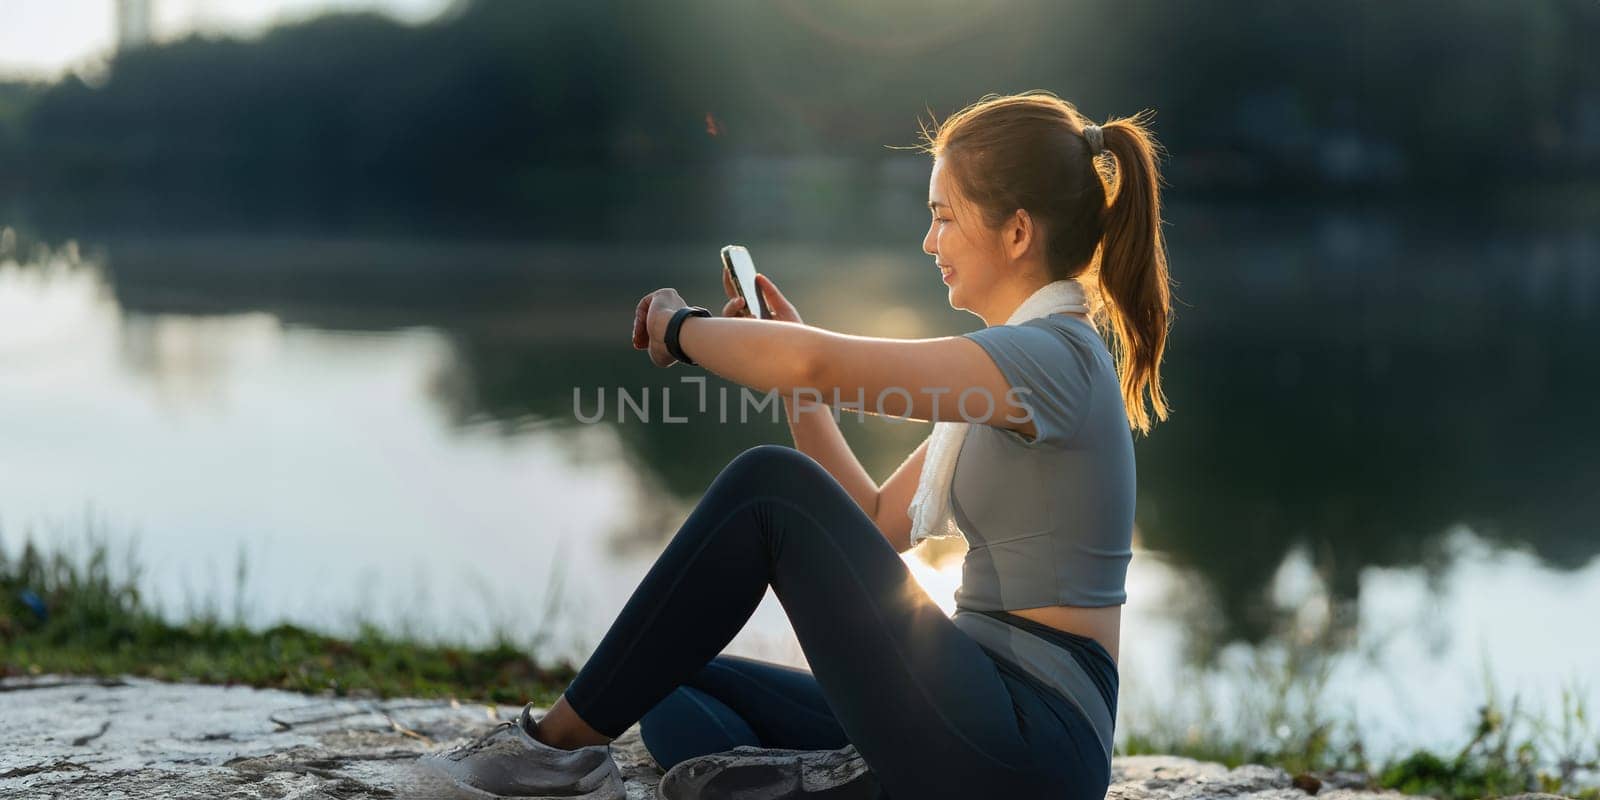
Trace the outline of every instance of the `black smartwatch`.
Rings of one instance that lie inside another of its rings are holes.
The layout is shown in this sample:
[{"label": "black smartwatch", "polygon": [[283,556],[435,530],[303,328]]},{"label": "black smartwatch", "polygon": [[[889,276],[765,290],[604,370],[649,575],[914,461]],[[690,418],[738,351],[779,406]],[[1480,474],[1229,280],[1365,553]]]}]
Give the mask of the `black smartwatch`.
[{"label": "black smartwatch", "polygon": [[678,339],[681,326],[684,320],[689,316],[712,317],[711,311],[703,307],[693,306],[686,306],[675,311],[666,328],[663,338],[663,343],[668,353],[678,361],[691,366],[697,365],[689,356],[682,351]]}]

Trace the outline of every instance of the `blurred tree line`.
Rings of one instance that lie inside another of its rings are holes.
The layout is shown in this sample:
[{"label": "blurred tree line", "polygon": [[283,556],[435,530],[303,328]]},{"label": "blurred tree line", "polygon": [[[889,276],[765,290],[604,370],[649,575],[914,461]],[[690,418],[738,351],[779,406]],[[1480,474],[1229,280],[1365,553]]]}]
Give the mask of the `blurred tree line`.
[{"label": "blurred tree line", "polygon": [[329,16],[275,29],[254,40],[192,38],[120,53],[90,82],[72,74],[51,85],[0,84],[0,191],[80,215],[179,215],[196,222],[239,217],[309,221],[336,227],[420,221],[448,230],[617,235],[591,209],[648,198],[640,234],[695,233],[717,201],[717,173],[729,164],[837,162],[868,165],[911,155],[891,148],[916,144],[918,119],[941,118],[987,92],[1050,88],[1098,120],[1154,107],[1174,190],[1184,197],[1271,194],[1272,199],[1388,194],[1483,197],[1506,185],[1593,184],[1600,171],[1600,61],[1585,49],[1600,39],[1600,4],[1587,0],[1322,3],[1311,0],[1218,4],[1109,0],[1013,0],[908,2],[685,0],[675,2],[464,0],[433,22],[411,27],[374,14]]}]

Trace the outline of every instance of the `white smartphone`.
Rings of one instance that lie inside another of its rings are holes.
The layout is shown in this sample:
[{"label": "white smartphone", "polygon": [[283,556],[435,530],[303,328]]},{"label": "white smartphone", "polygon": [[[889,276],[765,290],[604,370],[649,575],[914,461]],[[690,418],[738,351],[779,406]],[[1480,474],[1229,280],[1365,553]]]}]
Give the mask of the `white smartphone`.
[{"label": "white smartphone", "polygon": [[727,245],[721,249],[721,257],[726,271],[732,277],[734,286],[746,303],[746,307],[752,311],[756,317],[763,319],[771,318],[756,282],[756,271],[751,257],[747,249],[740,245]]}]

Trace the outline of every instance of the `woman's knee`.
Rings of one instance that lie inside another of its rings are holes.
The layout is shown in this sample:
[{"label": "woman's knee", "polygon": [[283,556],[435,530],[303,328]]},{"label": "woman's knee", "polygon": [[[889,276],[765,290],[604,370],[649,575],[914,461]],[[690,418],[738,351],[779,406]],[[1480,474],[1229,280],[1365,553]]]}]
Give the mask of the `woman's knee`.
[{"label": "woman's knee", "polygon": [[837,487],[837,482],[824,467],[808,455],[793,447],[773,444],[762,444],[744,450],[728,463],[716,481],[745,494],[756,493],[774,495],[797,494],[814,501],[829,485]]},{"label": "woman's knee", "polygon": [[780,474],[790,472],[806,472],[821,467],[814,459],[794,447],[775,444],[762,444],[748,448],[732,459],[725,469],[729,471],[762,475]]},{"label": "woman's knee", "polygon": [[706,498],[719,507],[728,507],[756,498],[778,501],[780,507],[803,510],[808,518],[830,520],[823,530],[843,536],[859,535],[859,528],[877,533],[869,519],[866,524],[849,524],[842,515],[861,515],[862,511],[857,503],[823,466],[808,455],[792,447],[766,444],[746,449],[730,461],[708,490]]}]

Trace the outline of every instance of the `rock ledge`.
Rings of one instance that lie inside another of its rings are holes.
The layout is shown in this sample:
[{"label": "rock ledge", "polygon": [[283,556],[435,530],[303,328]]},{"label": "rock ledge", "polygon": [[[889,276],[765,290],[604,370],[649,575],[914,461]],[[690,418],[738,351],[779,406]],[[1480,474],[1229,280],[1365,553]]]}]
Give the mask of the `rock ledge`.
[{"label": "rock ledge", "polygon": [[[309,696],[283,691],[160,682],[138,679],[105,680],[44,676],[0,682],[0,796],[25,800],[49,798],[293,798],[297,800],[364,800],[368,798],[451,798],[463,796],[415,766],[416,756],[479,733],[518,709],[429,700],[367,700]],[[1300,800],[1311,795],[1328,800],[1394,799],[1405,795],[1363,789],[1361,775],[1292,776],[1282,770],[1253,764],[1235,768],[1173,756],[1117,757],[1108,797],[1129,800],[1186,800],[1190,798],[1252,798],[1262,800]],[[636,725],[613,744],[632,800],[652,799],[660,770],[641,744]]]}]

